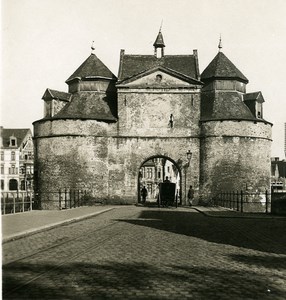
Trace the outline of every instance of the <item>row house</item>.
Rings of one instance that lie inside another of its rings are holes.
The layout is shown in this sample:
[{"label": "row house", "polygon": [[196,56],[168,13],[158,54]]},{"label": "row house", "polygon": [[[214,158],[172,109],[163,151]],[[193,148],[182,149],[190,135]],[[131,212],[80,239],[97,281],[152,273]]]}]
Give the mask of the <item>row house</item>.
[{"label": "row house", "polygon": [[286,161],[284,160],[279,160],[279,157],[274,157],[272,158],[271,159],[271,186],[273,191],[278,192],[285,192],[286,190]]},{"label": "row house", "polygon": [[12,191],[29,191],[33,190],[34,159],[34,150],[33,143],[32,134],[30,129],[19,129],[3,128],[1,125],[1,136],[0,140],[1,152],[1,191],[5,192]]}]

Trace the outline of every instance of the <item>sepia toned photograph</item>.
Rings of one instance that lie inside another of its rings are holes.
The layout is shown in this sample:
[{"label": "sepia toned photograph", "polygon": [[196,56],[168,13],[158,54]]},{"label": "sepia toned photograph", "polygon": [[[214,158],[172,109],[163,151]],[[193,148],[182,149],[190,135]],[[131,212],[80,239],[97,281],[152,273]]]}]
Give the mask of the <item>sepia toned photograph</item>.
[{"label": "sepia toned photograph", "polygon": [[1,195],[2,276],[1,285],[2,299],[72,300],[77,299],[196,299],[200,300],[225,299],[286,299],[286,99],[284,93],[286,73],[286,2],[282,0],[156,0],[1,0]]}]

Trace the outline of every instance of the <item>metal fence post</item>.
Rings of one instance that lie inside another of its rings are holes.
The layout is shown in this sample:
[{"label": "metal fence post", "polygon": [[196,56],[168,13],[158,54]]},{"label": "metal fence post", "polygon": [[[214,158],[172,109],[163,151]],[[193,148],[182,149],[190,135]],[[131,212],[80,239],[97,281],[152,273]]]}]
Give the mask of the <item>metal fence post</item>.
[{"label": "metal fence post", "polygon": [[69,193],[69,197],[70,207],[68,208],[72,208],[72,204],[71,201],[72,203],[71,195],[72,197],[72,192],[70,188]]},{"label": "metal fence post", "polygon": [[241,202],[241,212],[243,212],[243,192],[241,189],[241,200],[240,198]]},{"label": "metal fence post", "polygon": [[268,200],[269,202],[268,196],[268,192],[269,191],[265,190],[265,194],[266,204],[266,215],[268,212],[268,207],[269,203]]},{"label": "metal fence post", "polygon": [[[4,193],[3,195],[3,215],[5,215],[6,208],[5,195]],[[8,200],[8,195],[7,198]]]},{"label": "metal fence post", "polygon": [[65,204],[65,209],[67,209],[67,191],[65,188],[64,193],[64,197],[65,199],[64,198]]},{"label": "metal fence post", "polygon": [[239,210],[239,191],[237,190],[236,198],[237,210],[238,212]]},{"label": "metal fence post", "polygon": [[12,193],[13,201],[13,212],[15,215],[15,193]]},{"label": "metal fence post", "polygon": [[24,192],[22,192],[22,210],[24,213],[25,209],[25,205]]},{"label": "metal fence post", "polygon": [[34,192],[30,192],[30,198],[29,196],[30,202],[30,211],[34,210],[33,209],[33,196],[34,196],[36,195],[32,193]]},{"label": "metal fence post", "polygon": [[59,209],[61,209],[61,189],[59,189]]}]

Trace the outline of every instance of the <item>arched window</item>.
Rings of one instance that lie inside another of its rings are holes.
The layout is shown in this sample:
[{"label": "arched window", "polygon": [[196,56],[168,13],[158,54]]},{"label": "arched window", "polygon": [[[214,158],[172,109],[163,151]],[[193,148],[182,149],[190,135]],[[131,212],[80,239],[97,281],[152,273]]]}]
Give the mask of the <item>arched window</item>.
[{"label": "arched window", "polygon": [[9,190],[18,190],[18,181],[15,179],[10,179],[9,182]]},{"label": "arched window", "polygon": [[25,190],[25,180],[22,180],[21,183],[21,187],[20,188],[21,190]]}]

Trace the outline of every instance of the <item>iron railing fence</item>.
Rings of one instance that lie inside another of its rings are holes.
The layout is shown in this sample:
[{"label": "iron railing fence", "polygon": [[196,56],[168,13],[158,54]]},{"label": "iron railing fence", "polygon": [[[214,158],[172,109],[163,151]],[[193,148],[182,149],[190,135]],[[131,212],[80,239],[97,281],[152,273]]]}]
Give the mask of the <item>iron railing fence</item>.
[{"label": "iron railing fence", "polygon": [[65,188],[54,191],[44,192],[40,191],[35,194],[35,205],[36,209],[57,209],[61,210],[64,209],[69,209],[78,207],[83,206],[89,206],[99,204],[104,204],[103,202],[96,199],[92,196],[90,190]]},{"label": "iron railing fence", "polygon": [[34,192],[32,191],[13,191],[5,192],[1,191],[1,213],[2,215],[9,214],[13,214],[21,212],[32,211],[34,203]]},{"label": "iron railing fence", "polygon": [[261,192],[250,192],[240,190],[242,191],[227,191],[218,193],[213,199],[213,205],[227,208],[241,212],[258,212],[269,213],[271,210],[271,194],[269,191]]}]

